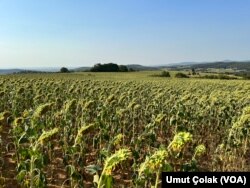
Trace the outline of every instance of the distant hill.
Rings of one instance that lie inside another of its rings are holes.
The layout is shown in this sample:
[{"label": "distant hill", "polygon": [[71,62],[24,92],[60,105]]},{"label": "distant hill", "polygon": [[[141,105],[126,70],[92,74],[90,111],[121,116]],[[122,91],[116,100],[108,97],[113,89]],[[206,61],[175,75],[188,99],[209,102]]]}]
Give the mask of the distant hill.
[{"label": "distant hill", "polygon": [[36,71],[41,72],[59,72],[61,67],[38,67],[36,68],[27,68],[26,70]]},{"label": "distant hill", "polygon": [[182,69],[186,69],[188,68],[193,69],[191,68],[198,69],[208,69],[212,68],[217,69],[232,69],[246,71],[250,71],[250,61],[219,61],[217,62],[198,63],[193,63],[187,64],[189,63],[182,63],[173,65],[163,66],[167,68]]},{"label": "distant hill", "polygon": [[158,70],[161,68],[159,67],[153,67],[145,66],[137,64],[128,64],[130,65],[126,65],[128,69],[132,69],[131,68],[134,70],[139,71],[144,71],[149,70],[147,71],[154,70]]},{"label": "distant hill", "polygon": [[70,71],[77,72],[89,71],[91,68],[92,67],[80,67],[78,68],[70,69]]},{"label": "distant hill", "polygon": [[[145,66],[137,64],[128,64],[130,65],[125,65],[128,69],[132,69],[136,71],[140,71],[153,70],[158,70],[161,68],[159,67],[153,67]],[[79,72],[88,71],[92,68],[90,67],[78,67],[80,68],[70,69],[70,70],[75,72]]]},{"label": "distant hill", "polygon": [[[226,61],[210,62],[185,62],[174,64],[155,66],[145,66],[138,64],[129,64],[125,66],[129,69],[132,69],[136,71],[144,71],[159,70],[165,68],[176,70],[191,69],[201,69],[205,70],[210,69],[233,69],[239,71],[250,72],[250,61],[234,61],[224,60]],[[49,68],[44,68],[40,67],[42,68],[38,68],[18,69],[0,69],[0,74],[25,73],[40,72],[59,72],[60,68],[55,67]],[[91,67],[81,67],[75,68],[71,67],[73,68],[69,68],[70,71],[77,72],[90,71]]]},{"label": "distant hill", "polygon": [[22,69],[0,69],[0,74],[8,74],[17,73],[23,71]]},{"label": "distant hill", "polygon": [[184,66],[189,65],[187,66],[195,64],[201,64],[201,62],[181,62],[177,63],[172,63],[165,65],[160,65],[156,67],[173,67],[180,66]]},{"label": "distant hill", "polygon": [[47,67],[49,68],[43,67],[38,68],[40,67],[36,68],[32,68],[16,69],[0,69],[0,74],[6,74],[21,73],[47,73],[51,72],[51,73],[55,72],[59,72],[60,70],[60,68],[54,67],[51,68]]},{"label": "distant hill", "polygon": [[205,69],[211,68],[220,69],[233,69],[245,71],[250,71],[250,61],[245,61],[247,62],[219,62],[209,63],[199,64],[191,65],[191,69],[192,68],[198,69],[196,68]]}]

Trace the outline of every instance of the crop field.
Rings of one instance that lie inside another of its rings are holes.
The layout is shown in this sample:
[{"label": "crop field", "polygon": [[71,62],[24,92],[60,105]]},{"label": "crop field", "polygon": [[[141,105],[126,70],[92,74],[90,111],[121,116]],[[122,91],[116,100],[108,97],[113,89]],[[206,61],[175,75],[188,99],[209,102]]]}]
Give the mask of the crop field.
[{"label": "crop field", "polygon": [[97,73],[43,74],[10,75],[0,76],[0,187],[30,187],[34,188],[43,187],[73,187],[79,188],[84,187],[139,187],[160,187],[161,183],[160,176],[162,171],[250,171],[250,82],[242,80],[224,80],[161,78],[150,77],[148,72],[138,72],[133,73]]}]

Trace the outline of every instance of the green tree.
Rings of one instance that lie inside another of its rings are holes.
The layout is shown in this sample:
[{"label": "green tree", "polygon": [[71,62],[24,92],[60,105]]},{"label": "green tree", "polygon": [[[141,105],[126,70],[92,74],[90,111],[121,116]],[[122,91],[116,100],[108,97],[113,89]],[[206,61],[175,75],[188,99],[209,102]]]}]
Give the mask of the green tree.
[{"label": "green tree", "polygon": [[120,70],[118,65],[113,63],[110,63],[106,64],[99,64],[93,65],[95,66],[91,68],[91,72],[119,72]]},{"label": "green tree", "polygon": [[66,67],[62,67],[60,70],[61,73],[68,73],[69,71]]},{"label": "green tree", "polygon": [[128,68],[124,65],[119,65],[119,68],[120,72],[128,72]]},{"label": "green tree", "polygon": [[176,73],[175,77],[178,78],[189,78],[189,76],[183,73],[179,72],[177,73]]},{"label": "green tree", "polygon": [[162,71],[160,77],[170,77],[170,73],[166,71]]},{"label": "green tree", "polygon": [[196,72],[194,68],[192,68],[192,75],[196,75]]}]

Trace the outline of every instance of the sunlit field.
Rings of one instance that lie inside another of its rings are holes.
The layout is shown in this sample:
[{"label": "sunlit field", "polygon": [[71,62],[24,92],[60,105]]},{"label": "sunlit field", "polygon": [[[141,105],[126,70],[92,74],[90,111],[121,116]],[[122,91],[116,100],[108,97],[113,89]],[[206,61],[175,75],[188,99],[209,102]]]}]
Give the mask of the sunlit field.
[{"label": "sunlit field", "polygon": [[102,73],[86,73],[50,74],[24,74],[0,76],[0,187],[101,187],[105,184],[105,187],[160,187],[160,172],[167,171],[250,171],[250,82],[242,80],[215,80],[192,78],[168,78],[152,77],[156,72]]}]

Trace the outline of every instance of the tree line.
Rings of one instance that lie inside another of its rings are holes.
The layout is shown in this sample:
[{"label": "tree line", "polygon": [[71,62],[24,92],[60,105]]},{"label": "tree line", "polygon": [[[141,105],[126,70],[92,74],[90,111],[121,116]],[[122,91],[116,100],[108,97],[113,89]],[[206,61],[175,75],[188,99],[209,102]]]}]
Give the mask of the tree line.
[{"label": "tree line", "polygon": [[129,69],[127,66],[123,65],[118,65],[114,63],[101,64],[99,63],[95,65],[93,65],[95,66],[90,69],[91,72],[123,72],[134,71],[133,69]]}]

